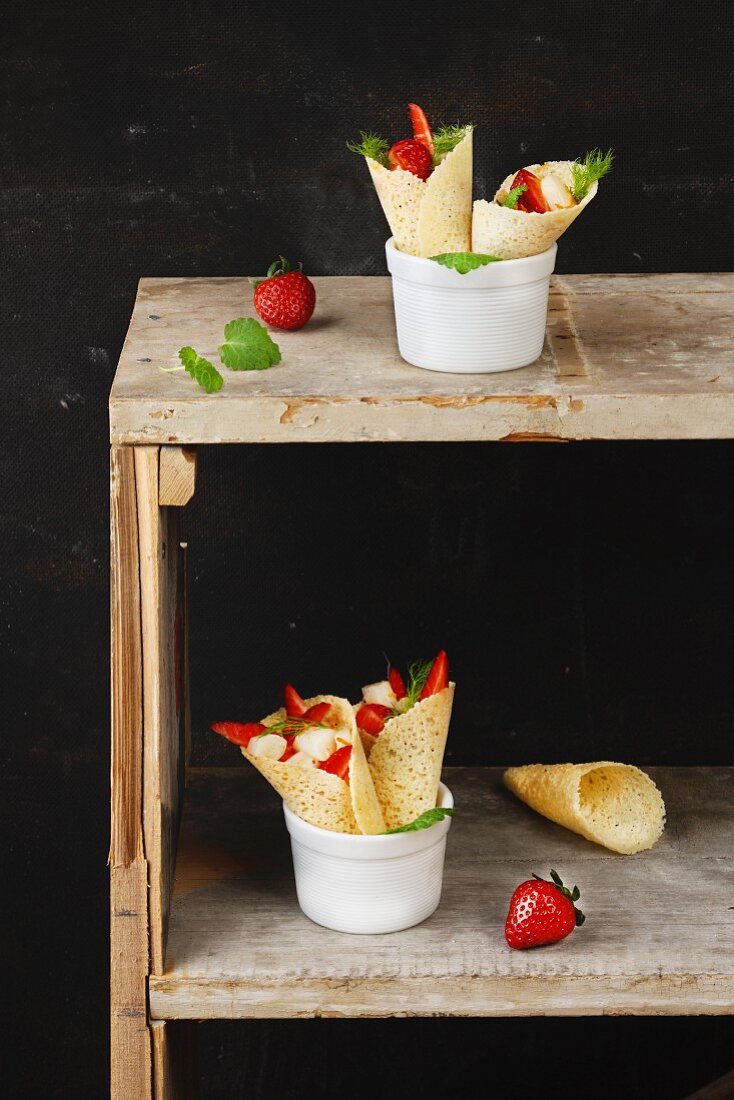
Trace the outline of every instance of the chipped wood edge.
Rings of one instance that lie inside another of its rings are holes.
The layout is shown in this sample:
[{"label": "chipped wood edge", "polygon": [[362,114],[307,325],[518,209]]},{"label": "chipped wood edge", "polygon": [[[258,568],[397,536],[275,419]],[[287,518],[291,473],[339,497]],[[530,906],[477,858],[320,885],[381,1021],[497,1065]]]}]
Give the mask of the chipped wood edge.
[{"label": "chipped wood edge", "polygon": [[160,447],[159,468],[159,494],[158,501],[161,506],[183,507],[191,500],[195,492],[197,463],[197,453],[194,447],[165,445]]},{"label": "chipped wood edge", "polygon": [[147,1016],[147,976],[149,971],[147,862],[144,853],[142,821],[142,654],[138,528],[134,457],[131,450],[112,447],[110,468],[111,630],[111,830],[110,857],[110,1093],[112,1100],[150,1100],[152,1093],[151,1047]]}]

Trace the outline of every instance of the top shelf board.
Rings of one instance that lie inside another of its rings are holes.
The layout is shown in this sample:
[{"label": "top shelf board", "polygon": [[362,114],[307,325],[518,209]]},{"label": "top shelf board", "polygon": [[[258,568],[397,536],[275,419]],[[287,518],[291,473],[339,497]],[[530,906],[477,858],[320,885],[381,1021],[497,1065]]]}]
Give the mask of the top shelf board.
[{"label": "top shelf board", "polygon": [[734,437],[734,273],[641,275],[563,275],[552,280],[545,348],[537,364],[517,371],[496,374],[462,375],[433,372],[409,366],[398,357],[389,279],[380,277],[316,277],[317,313],[302,331],[273,333],[283,355],[282,364],[267,371],[236,373],[220,367],[226,381],[219,394],[206,395],[186,373],[165,373],[160,369],[179,365],[178,349],[187,344],[219,366],[217,351],[225,324],[235,317],[253,315],[251,291],[246,278],[143,278],[109,400],[112,444],[185,444],[267,442],[331,442],[622,439],[717,439]]}]

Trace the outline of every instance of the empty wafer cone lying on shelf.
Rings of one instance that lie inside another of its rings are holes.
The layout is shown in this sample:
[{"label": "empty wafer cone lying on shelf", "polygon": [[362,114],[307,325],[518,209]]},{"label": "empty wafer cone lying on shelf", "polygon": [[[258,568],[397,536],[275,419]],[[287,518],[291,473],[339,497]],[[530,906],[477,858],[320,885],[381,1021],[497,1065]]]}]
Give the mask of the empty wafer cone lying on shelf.
[{"label": "empty wafer cone lying on shelf", "polygon": [[509,768],[504,774],[504,783],[515,795],[538,813],[600,845],[620,854],[633,854],[651,848],[661,836],[665,822],[665,806],[659,790],[648,775],[634,766],[606,761],[581,764],[533,765]]}]

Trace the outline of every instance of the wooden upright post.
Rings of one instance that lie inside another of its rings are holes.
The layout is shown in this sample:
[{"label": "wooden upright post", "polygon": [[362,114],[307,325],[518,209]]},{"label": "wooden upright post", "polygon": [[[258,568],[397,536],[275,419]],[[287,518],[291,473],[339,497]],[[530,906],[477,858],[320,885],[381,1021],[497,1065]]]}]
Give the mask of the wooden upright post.
[{"label": "wooden upright post", "polygon": [[140,571],[135,469],[133,448],[111,447],[111,725],[112,735],[111,786],[112,790],[110,864],[111,886],[111,1100],[148,1100],[152,1095],[151,1041],[147,1015],[147,980],[149,969],[148,872],[143,840],[143,706]]}]

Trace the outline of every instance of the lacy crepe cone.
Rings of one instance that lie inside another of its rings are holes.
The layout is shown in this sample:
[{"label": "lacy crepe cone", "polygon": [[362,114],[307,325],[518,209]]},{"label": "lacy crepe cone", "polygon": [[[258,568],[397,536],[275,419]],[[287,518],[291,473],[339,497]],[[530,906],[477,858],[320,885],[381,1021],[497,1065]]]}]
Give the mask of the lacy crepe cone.
[{"label": "lacy crepe cone", "polygon": [[[348,782],[335,775],[315,767],[302,767],[279,761],[253,756],[242,746],[242,753],[272,785],[293,812],[309,824],[331,831],[352,834],[378,834],[384,832],[386,828],[350,703],[345,699],[328,695],[320,695],[304,701],[308,707],[321,702],[328,702],[331,708],[326,721],[329,726],[339,730],[352,746],[349,763]],[[286,711],[282,708],[262,720],[262,725],[269,726],[286,718]]]},{"label": "lacy crepe cone", "polygon": [[634,766],[605,761],[585,764],[533,765],[509,768],[502,777],[507,788],[534,810],[553,821],[612,851],[622,854],[633,854],[651,848],[661,836],[665,822],[665,806],[659,790],[648,775]]},{"label": "lacy crepe cone", "polygon": [[387,721],[382,732],[376,737],[361,731],[362,742],[367,753],[369,768],[387,828],[396,828],[411,822],[427,810],[435,808],[451,714],[455,685],[452,681],[446,689],[415,704],[410,710]]},{"label": "lacy crepe cone", "polygon": [[413,256],[430,257],[444,253],[469,251],[471,247],[472,217],[473,132],[469,126],[464,138],[441,161],[426,181],[403,169],[390,170],[369,157],[365,158],[379,199],[391,230],[396,248]]},{"label": "lacy crepe cone", "polygon": [[[522,258],[543,253],[563,234],[597,194],[598,184],[594,181],[585,197],[574,206],[542,213],[528,213],[499,205],[509,192],[516,173],[512,173],[505,179],[495,195],[495,201],[476,200],[473,205],[472,230],[472,251],[492,255],[504,260]],[[574,184],[571,161],[551,161],[541,165],[530,165],[526,170],[541,178],[551,174],[559,177],[571,191]]]}]

